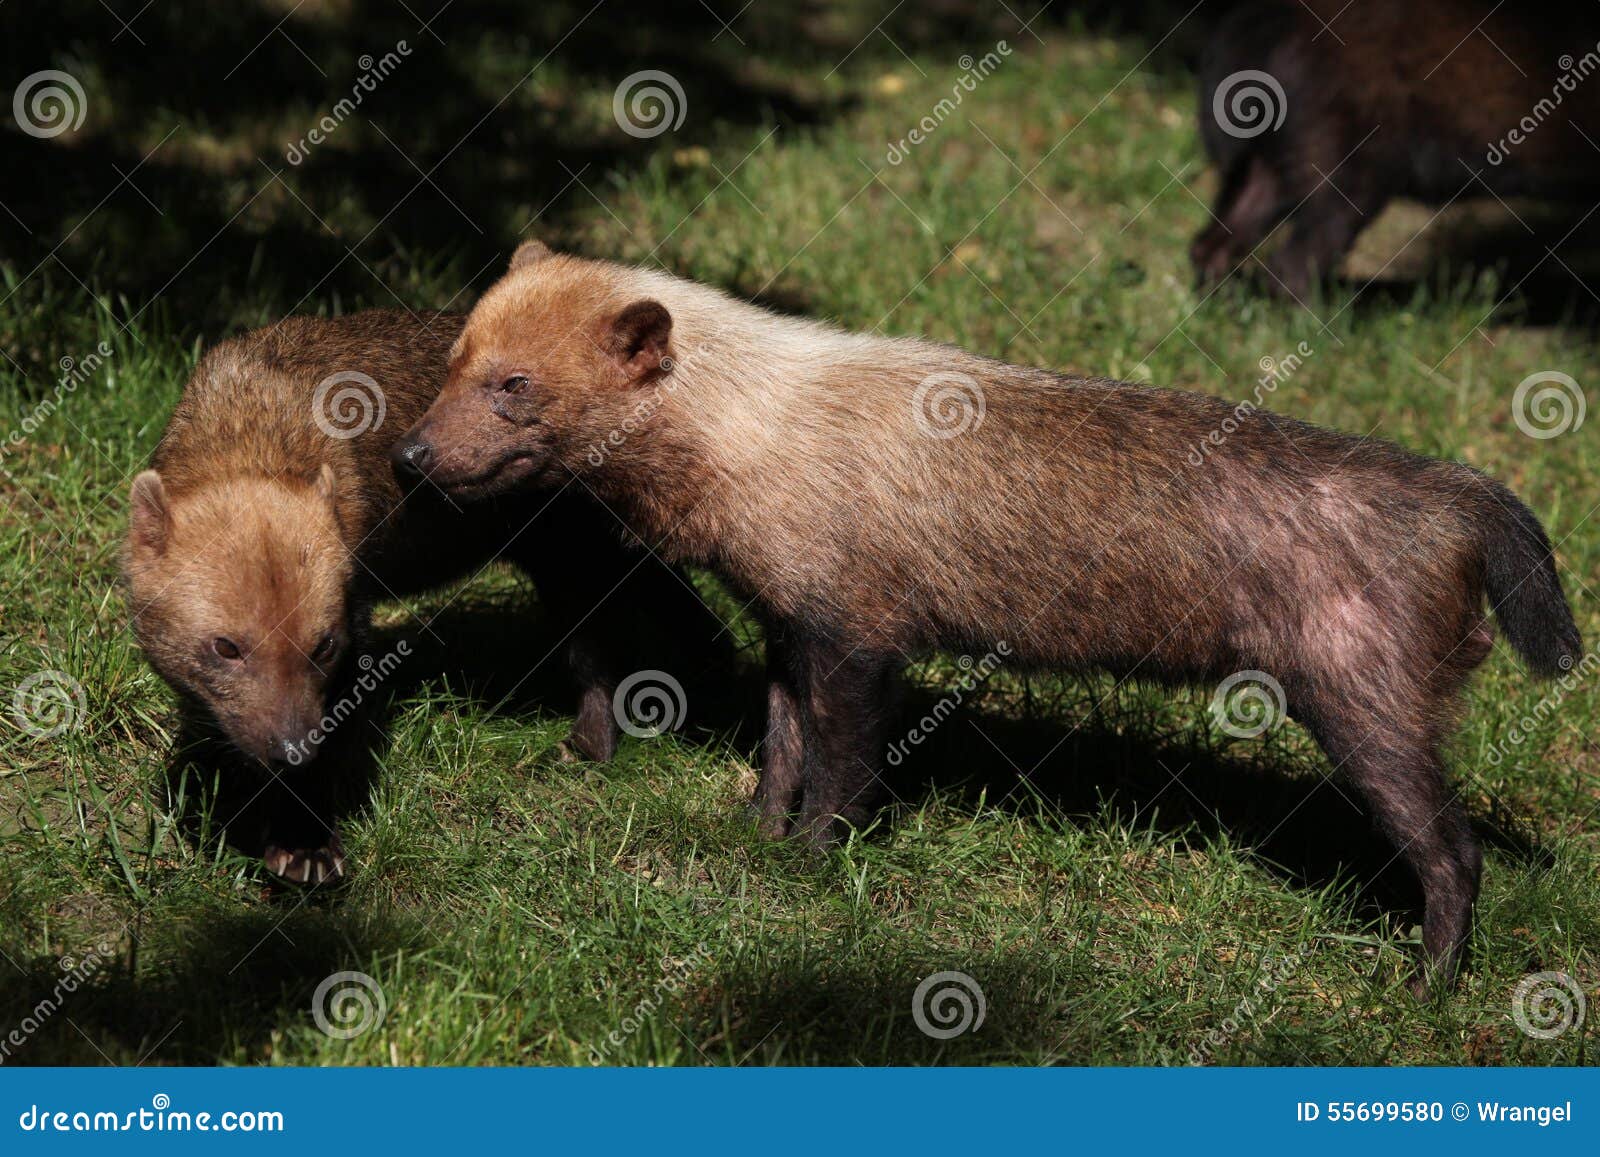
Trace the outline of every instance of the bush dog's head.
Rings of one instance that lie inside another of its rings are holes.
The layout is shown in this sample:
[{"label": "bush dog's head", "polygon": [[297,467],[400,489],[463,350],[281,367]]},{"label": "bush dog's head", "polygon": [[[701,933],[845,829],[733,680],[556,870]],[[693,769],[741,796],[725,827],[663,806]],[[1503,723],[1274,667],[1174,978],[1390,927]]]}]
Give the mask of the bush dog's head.
[{"label": "bush dog's head", "polygon": [[445,386],[424,417],[393,447],[394,462],[402,472],[426,475],[446,492],[459,497],[484,497],[524,487],[557,484],[569,473],[593,464],[593,450],[636,413],[645,391],[672,373],[672,317],[661,303],[640,293],[638,270],[554,254],[540,242],[526,242],[516,250],[509,271],[474,308],[451,354]]},{"label": "bush dog's head", "polygon": [[328,683],[350,640],[348,589],[353,564],[339,531],[333,469],[325,464],[309,478],[232,477],[181,491],[170,489],[155,470],[143,471],[132,483],[125,563],[135,633],[153,666],[177,691],[206,707],[233,746],[272,769],[301,765],[318,750],[307,738],[322,720]]}]

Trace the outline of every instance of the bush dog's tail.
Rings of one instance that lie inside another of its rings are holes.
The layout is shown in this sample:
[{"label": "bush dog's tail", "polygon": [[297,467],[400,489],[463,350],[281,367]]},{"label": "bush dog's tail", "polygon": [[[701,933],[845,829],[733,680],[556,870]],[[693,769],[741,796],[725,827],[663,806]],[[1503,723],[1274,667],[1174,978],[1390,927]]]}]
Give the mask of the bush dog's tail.
[{"label": "bush dog's tail", "polygon": [[1581,657],[1582,641],[1558,577],[1550,541],[1534,513],[1505,486],[1493,481],[1482,514],[1485,590],[1504,634],[1532,671],[1553,677],[1571,669]]}]

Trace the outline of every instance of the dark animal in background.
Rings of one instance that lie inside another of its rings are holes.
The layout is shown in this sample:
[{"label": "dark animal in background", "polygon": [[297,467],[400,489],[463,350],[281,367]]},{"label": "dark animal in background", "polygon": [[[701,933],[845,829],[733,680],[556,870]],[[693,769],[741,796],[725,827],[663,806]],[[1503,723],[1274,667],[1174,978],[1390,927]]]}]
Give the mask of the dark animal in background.
[{"label": "dark animal in background", "polygon": [[1524,195],[1562,199],[1600,196],[1600,10],[1592,4],[1501,5],[1488,0],[1249,0],[1228,12],[1209,38],[1201,62],[1199,121],[1205,149],[1221,173],[1211,223],[1195,239],[1190,253],[1201,283],[1226,277],[1283,223],[1288,234],[1264,262],[1266,289],[1303,300],[1317,279],[1333,275],[1360,233],[1392,199],[1404,197],[1439,206],[1467,199]]},{"label": "dark animal in background", "polygon": [[1020,664],[1210,685],[1244,670],[1269,673],[1337,769],[1357,787],[1425,892],[1424,945],[1429,965],[1452,974],[1468,932],[1481,858],[1465,812],[1447,784],[1441,753],[1465,680],[1490,651],[1489,607],[1527,665],[1543,675],[1568,670],[1581,644],[1540,522],[1506,487],[1471,469],[1257,411],[1244,419],[1219,399],[1009,365],[922,341],[859,335],[769,312],[663,273],[550,253],[532,244],[471,312],[440,396],[395,452],[449,492],[485,496],[582,479],[667,558],[714,567],[758,607],[769,627],[770,715],[757,801],[765,830],[824,843],[872,816],[888,735],[887,686],[905,658],[932,649],[1004,653]]},{"label": "dark animal in background", "polygon": [[[720,628],[679,574],[623,544],[614,522],[578,489],[534,510],[490,506],[462,511],[426,485],[406,494],[387,458],[395,434],[417,421],[436,394],[464,316],[371,311],[331,320],[295,317],[215,346],[198,364],[147,469],[134,480],[124,565],[136,635],[155,669],[238,750],[276,775],[334,774],[316,765],[326,712],[354,672],[374,600],[419,592],[472,574],[500,555],[526,571],[559,629],[571,628],[568,656],[582,688],[570,744],[584,757],[605,761],[616,748],[613,690],[631,671],[684,661],[681,648],[704,646]],[[278,874],[312,882],[343,873],[342,853],[332,830],[268,833],[267,863]]]}]

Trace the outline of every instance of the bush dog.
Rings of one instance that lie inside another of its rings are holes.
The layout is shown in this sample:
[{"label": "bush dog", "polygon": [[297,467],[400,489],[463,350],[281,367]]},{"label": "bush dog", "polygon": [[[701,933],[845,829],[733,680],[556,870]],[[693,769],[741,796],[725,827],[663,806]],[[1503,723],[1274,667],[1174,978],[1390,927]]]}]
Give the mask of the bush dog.
[{"label": "bush dog", "polygon": [[1246,415],[1211,397],[1008,365],[923,341],[854,334],[769,312],[664,273],[559,255],[530,242],[470,314],[440,395],[395,453],[454,495],[488,495],[580,477],[667,558],[712,566],[755,603],[771,628],[770,714],[756,802],[765,829],[824,842],[869,817],[887,738],[886,685],[905,657],[932,649],[1008,652],[1019,664],[1206,685],[1248,669],[1281,682],[1288,708],[1366,798],[1374,818],[1418,876],[1425,897],[1424,946],[1431,965],[1451,972],[1468,932],[1481,858],[1465,812],[1447,785],[1440,751],[1464,680],[1492,649],[1485,599],[1525,663],[1544,675],[1568,669],[1581,645],[1545,535],[1534,515],[1505,487],[1469,468],[1257,411]]},{"label": "bush dog", "polygon": [[1359,234],[1391,199],[1404,196],[1440,206],[1464,198],[1523,195],[1577,199],[1600,190],[1600,99],[1600,18],[1592,4],[1542,4],[1537,18],[1490,0],[1437,0],[1423,7],[1399,0],[1249,0],[1228,12],[1210,36],[1202,56],[1199,116],[1203,143],[1222,176],[1211,223],[1195,240],[1190,254],[1201,282],[1221,278],[1241,262],[1282,222],[1289,221],[1286,241],[1265,261],[1267,289],[1303,299],[1315,277],[1332,274]]},{"label": "bush dog", "polygon": [[[472,574],[501,554],[526,571],[561,630],[571,626],[568,656],[582,688],[570,744],[583,757],[605,761],[617,744],[611,697],[618,681],[641,666],[645,639],[660,644],[676,627],[700,626],[702,643],[721,627],[678,575],[623,543],[590,500],[566,494],[530,516],[494,505],[462,511],[426,485],[406,494],[387,456],[396,432],[416,422],[436,394],[464,316],[374,310],[331,320],[294,318],[218,344],[196,366],[148,468],[133,480],[124,566],[136,635],[154,668],[239,751],[277,774],[312,762],[326,730],[325,715],[360,653],[373,600],[424,590]],[[268,867],[289,878],[319,881],[344,870],[336,835],[324,847],[267,846]],[[604,613],[590,613],[609,594]]]}]

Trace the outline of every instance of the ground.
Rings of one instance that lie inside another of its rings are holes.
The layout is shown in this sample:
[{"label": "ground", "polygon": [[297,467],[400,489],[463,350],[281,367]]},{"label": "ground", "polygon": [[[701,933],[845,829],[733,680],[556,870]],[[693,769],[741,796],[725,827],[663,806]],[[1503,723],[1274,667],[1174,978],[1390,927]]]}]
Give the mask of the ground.
[{"label": "ground", "polygon": [[[1515,239],[1505,259],[1458,261],[1464,235],[1521,234],[1524,207],[1396,208],[1370,230],[1342,282],[1303,306],[1264,299],[1241,281],[1197,291],[1184,255],[1216,184],[1199,146],[1183,12],[1142,25],[1055,14],[1025,29],[1001,7],[928,28],[926,18],[820,7],[796,30],[775,17],[681,13],[682,27],[585,24],[586,5],[446,15],[430,30],[400,7],[357,25],[351,4],[261,5],[225,28],[155,10],[124,31],[94,5],[69,7],[72,35],[4,49],[15,75],[55,66],[80,77],[91,114],[82,130],[49,142],[0,133],[10,173],[0,312],[0,466],[0,1058],[9,1063],[606,1064],[1576,1064],[1594,1059],[1594,1021],[1545,1040],[1518,1028],[1515,993],[1526,975],[1559,972],[1594,1001],[1600,977],[1600,750],[1590,737],[1600,697],[1586,672],[1567,689],[1534,681],[1500,645],[1472,685],[1452,769],[1488,849],[1471,964],[1454,990],[1420,1003],[1403,986],[1418,947],[1407,879],[1296,725],[1241,739],[1220,728],[1206,687],[1179,693],[1097,679],[993,674],[908,758],[889,811],[822,863],[758,838],[745,820],[757,723],[696,710],[681,732],[626,740],[613,766],[563,761],[567,697],[550,651],[558,632],[508,570],[379,614],[380,638],[416,650],[373,732],[375,790],[344,828],[352,876],[342,889],[285,888],[217,837],[226,820],[175,752],[177,703],[136,650],[116,576],[127,494],[205,341],[284,313],[469,305],[520,237],[667,269],[853,328],[926,336],[1015,361],[1249,398],[1286,414],[1472,463],[1509,483],[1548,524],[1585,639],[1600,637],[1600,467],[1594,423],[1535,438],[1516,419],[1515,391],[1531,373],[1560,372],[1591,392],[1600,370],[1577,254]],[[656,67],[681,80],[684,123],[655,137],[623,132],[612,104],[626,73]],[[370,100],[296,164],[286,151],[400,38],[409,49]],[[983,1022],[951,1037],[923,1032],[913,1003],[921,981],[948,972]],[[907,727],[962,683],[958,657],[934,656],[912,669]],[[754,687],[762,642],[740,607],[703,574],[698,586],[729,619]],[[14,693],[46,672],[68,700],[46,721],[10,710]],[[180,40],[194,70],[137,64]],[[372,1012],[334,996],[354,983]]]}]

